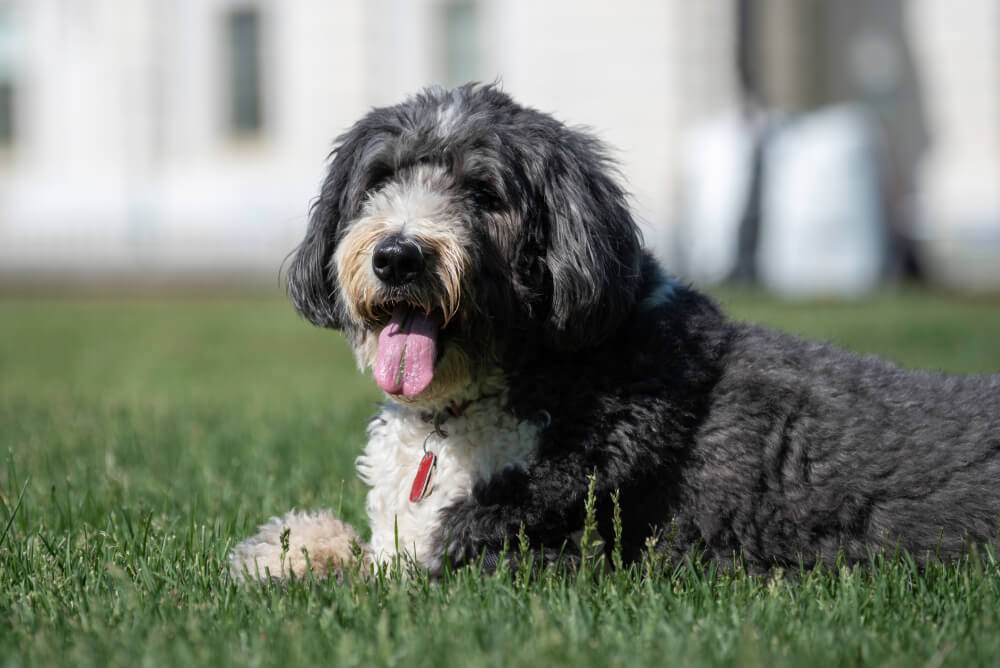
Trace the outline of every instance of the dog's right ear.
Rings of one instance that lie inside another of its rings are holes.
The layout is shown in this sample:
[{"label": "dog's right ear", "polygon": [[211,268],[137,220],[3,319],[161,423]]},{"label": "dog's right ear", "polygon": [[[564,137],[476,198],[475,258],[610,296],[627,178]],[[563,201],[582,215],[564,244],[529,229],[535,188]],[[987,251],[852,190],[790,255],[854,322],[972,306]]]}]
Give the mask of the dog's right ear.
[{"label": "dog's right ear", "polygon": [[329,158],[329,167],[318,198],[311,207],[310,218],[305,238],[296,250],[287,274],[287,289],[294,306],[301,315],[317,326],[341,330],[343,325],[342,312],[333,257],[342,220],[358,196],[357,170],[356,169],[362,135],[356,128],[338,139]]},{"label": "dog's right ear", "polygon": [[356,215],[367,193],[393,173],[390,142],[397,133],[394,129],[400,121],[392,116],[393,109],[375,109],[337,139],[328,160],[329,167],[318,198],[313,204],[305,238],[297,249],[287,274],[288,293],[295,307],[301,315],[317,326],[342,330],[346,318],[337,283],[337,269],[332,258],[344,224]]},{"label": "dog's right ear", "polygon": [[314,325],[335,329],[341,328],[340,306],[332,257],[339,220],[339,207],[321,195],[312,207],[306,236],[296,250],[287,274],[287,291],[296,310]]}]

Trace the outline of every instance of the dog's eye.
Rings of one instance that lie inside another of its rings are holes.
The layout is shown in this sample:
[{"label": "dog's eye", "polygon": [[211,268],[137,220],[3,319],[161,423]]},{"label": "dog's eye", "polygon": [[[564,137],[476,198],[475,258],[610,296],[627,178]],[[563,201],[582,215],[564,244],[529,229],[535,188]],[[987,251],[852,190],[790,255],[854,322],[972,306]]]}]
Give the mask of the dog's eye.
[{"label": "dog's eye", "polygon": [[376,191],[386,184],[393,175],[393,171],[387,167],[383,166],[372,169],[368,177],[364,190],[366,192],[371,193]]},{"label": "dog's eye", "polygon": [[474,183],[469,185],[469,197],[474,206],[481,211],[492,212],[499,211],[502,207],[502,201],[499,195],[488,185],[481,183]]}]

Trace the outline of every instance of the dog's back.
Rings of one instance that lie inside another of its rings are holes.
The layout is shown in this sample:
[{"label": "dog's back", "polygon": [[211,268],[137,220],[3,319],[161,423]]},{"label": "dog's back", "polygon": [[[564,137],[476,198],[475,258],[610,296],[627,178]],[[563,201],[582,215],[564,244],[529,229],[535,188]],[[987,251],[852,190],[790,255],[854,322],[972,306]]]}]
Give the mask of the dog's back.
[{"label": "dog's back", "polygon": [[1000,376],[956,377],[906,370],[874,357],[861,358],[823,344],[804,342],[754,326],[736,325],[721,377],[713,391],[710,411],[694,442],[696,454],[691,476],[693,521],[699,524],[706,542],[715,550],[739,547],[750,560],[790,562],[819,555],[831,561],[841,549],[849,560],[866,559],[869,548],[899,546],[923,561],[929,554],[956,555],[971,542],[995,543],[1000,523]]},{"label": "dog's back", "polygon": [[[668,412],[684,401],[683,414],[693,426],[681,448],[673,440],[684,427],[673,417],[660,426],[671,432],[660,437],[671,451],[662,474],[681,491],[657,500],[664,512],[659,529],[673,537],[672,551],[680,553],[700,545],[723,562],[740,552],[747,561],[764,566],[820,557],[831,562],[841,551],[848,560],[864,560],[873,547],[905,548],[921,561],[929,555],[956,556],[972,542],[995,544],[1000,524],[1000,375],[959,377],[904,369],[874,357],[862,358],[825,344],[804,341],[757,326],[731,323],[691,306],[704,297],[683,289],[676,304],[666,303],[655,312],[668,336],[686,340],[664,340],[659,369],[682,369],[695,360],[716,377],[698,387],[688,370],[683,386],[696,396],[658,390]],[[697,327],[678,325],[695,314]],[[677,362],[678,351],[685,351],[686,362]]]}]

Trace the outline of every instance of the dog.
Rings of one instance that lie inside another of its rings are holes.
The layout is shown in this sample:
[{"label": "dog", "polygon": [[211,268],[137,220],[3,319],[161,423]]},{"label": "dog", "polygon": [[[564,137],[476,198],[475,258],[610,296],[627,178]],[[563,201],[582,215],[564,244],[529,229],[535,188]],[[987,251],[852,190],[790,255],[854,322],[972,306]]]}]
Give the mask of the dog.
[{"label": "dog", "polygon": [[[727,568],[737,559],[749,570],[865,560],[879,548],[905,550],[919,562],[959,556],[972,544],[996,547],[1000,516],[1000,376],[957,377],[914,371],[728,319],[710,299],[668,274],[644,248],[613,161],[595,137],[518,103],[494,85],[469,85],[451,90],[431,87],[398,105],[372,110],[337,140],[305,237],[288,269],[288,292],[299,313],[317,326],[343,331],[362,370],[370,370],[387,399],[368,427],[369,440],[356,466],[367,485],[371,543],[362,544],[356,531],[325,511],[273,518],[232,552],[229,568],[235,577],[338,573],[357,554],[379,566],[401,553],[432,574],[475,561],[491,572],[507,547],[526,539],[536,564],[573,563],[591,483],[597,529],[607,549],[616,543],[624,564],[640,561],[651,549],[674,560],[697,553]],[[620,511],[620,538],[614,538],[614,510]]]}]

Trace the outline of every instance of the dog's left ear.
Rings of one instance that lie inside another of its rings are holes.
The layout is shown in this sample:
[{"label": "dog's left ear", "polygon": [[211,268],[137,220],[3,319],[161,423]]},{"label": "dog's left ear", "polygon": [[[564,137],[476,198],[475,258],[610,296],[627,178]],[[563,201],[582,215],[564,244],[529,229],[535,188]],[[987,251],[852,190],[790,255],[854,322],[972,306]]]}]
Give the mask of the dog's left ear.
[{"label": "dog's left ear", "polygon": [[567,129],[546,161],[542,218],[546,241],[545,262],[551,282],[551,304],[546,325],[546,336],[550,343],[560,349],[578,349],[596,345],[609,336],[634,306],[639,279],[641,250],[640,234],[628,208],[625,194],[612,177],[614,168],[599,141],[581,132]]}]

